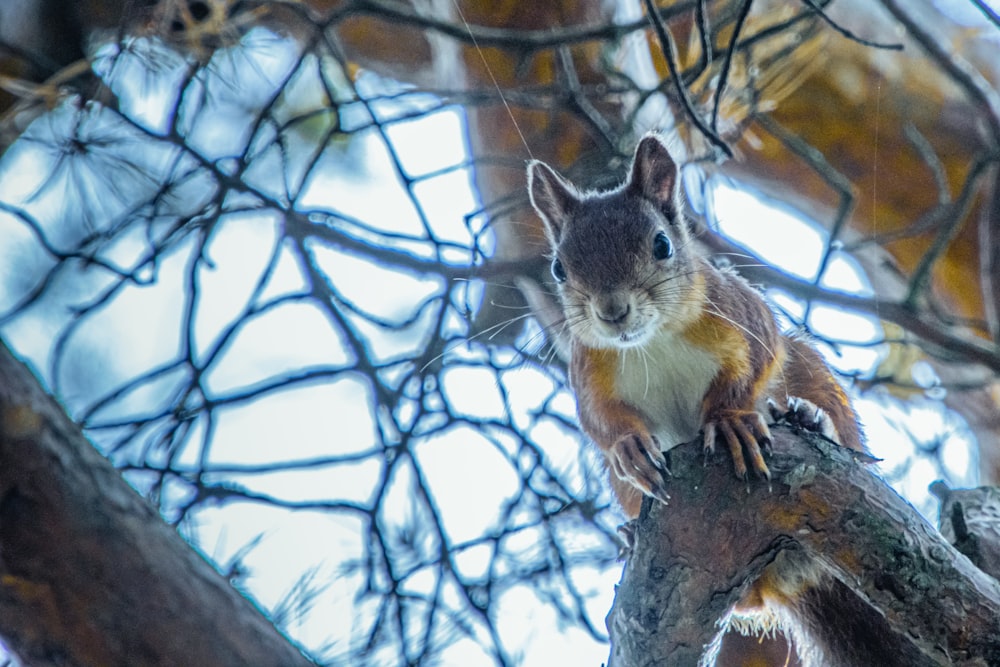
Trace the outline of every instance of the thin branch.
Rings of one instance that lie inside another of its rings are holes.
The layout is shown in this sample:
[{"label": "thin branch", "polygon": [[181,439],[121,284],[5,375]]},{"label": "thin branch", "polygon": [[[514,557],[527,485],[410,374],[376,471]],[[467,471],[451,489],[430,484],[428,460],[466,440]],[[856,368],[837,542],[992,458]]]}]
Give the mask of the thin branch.
[{"label": "thin branch", "polygon": [[993,221],[1000,220],[1000,166],[994,164],[992,176],[987,176],[989,184],[984,195],[984,201],[977,225],[978,229],[980,266],[979,285],[983,299],[987,328],[993,341],[1000,343],[1000,275],[1000,248],[998,243],[996,226]]},{"label": "thin branch", "polygon": [[707,4],[707,0],[697,0],[695,11],[695,24],[698,31],[699,41],[701,51],[698,72],[704,72],[711,66],[714,49],[712,30],[708,15]]},{"label": "thin branch", "polygon": [[946,45],[944,40],[922,26],[898,0],[882,0],[882,3],[933,60],[965,93],[972,102],[982,111],[988,130],[989,147],[994,148],[1000,147],[1000,95],[975,68]]},{"label": "thin branch", "polygon": [[605,150],[612,153],[617,148],[612,127],[582,92],[581,85],[573,60],[571,52],[568,47],[562,46],[557,51],[564,79],[566,83],[565,88],[570,101],[571,107],[579,111],[605,145]]},{"label": "thin branch", "polygon": [[903,44],[899,43],[881,43],[868,40],[860,37],[833,21],[825,11],[813,0],[803,0],[801,1],[812,9],[831,27],[837,32],[843,36],[851,40],[868,47],[889,50],[903,50]]},{"label": "thin branch", "polygon": [[984,0],[971,0],[973,4],[977,7],[992,24],[998,28],[1000,28],[1000,15]]},{"label": "thin branch", "polygon": [[733,157],[732,150],[724,140],[706,124],[695,109],[680,75],[677,61],[676,48],[670,33],[652,0],[644,0],[647,14],[657,34],[663,55],[667,63],[670,76],[674,84],[678,97],[686,115],[697,128],[708,140],[728,157]]},{"label": "thin branch", "polygon": [[752,0],[743,0],[738,14],[733,26],[733,34],[729,46],[726,51],[716,90],[711,120],[711,129],[718,134],[718,119],[720,107],[724,95],[736,49],[743,27],[752,6]]},{"label": "thin branch", "polygon": [[[834,191],[838,198],[838,207],[828,235],[824,241],[825,249],[813,283],[818,287],[822,281],[832,259],[834,250],[840,242],[841,236],[854,210],[855,200],[852,183],[843,174],[833,167],[820,151],[806,142],[801,137],[790,132],[766,114],[758,114],[755,118],[758,123],[786,146],[791,152],[804,160]],[[809,303],[802,321],[807,322],[812,303]]]},{"label": "thin branch", "polygon": [[1000,372],[1000,347],[959,331],[953,331],[926,317],[905,302],[892,302],[819,287],[812,282],[801,279],[773,268],[745,248],[736,245],[717,234],[704,234],[702,240],[717,252],[739,252],[751,258],[748,264],[740,269],[740,273],[752,281],[783,289],[801,298],[825,303],[852,311],[873,315],[900,325],[918,337],[932,343],[949,352],[953,359],[961,359],[982,365],[996,372]]},{"label": "thin branch", "polygon": [[921,258],[910,279],[910,289],[903,302],[912,306],[921,298],[930,285],[931,273],[938,260],[947,250],[968,216],[973,203],[977,183],[980,177],[989,167],[997,162],[996,158],[975,161],[970,169],[957,200],[947,208],[949,214],[941,225],[933,243]]}]

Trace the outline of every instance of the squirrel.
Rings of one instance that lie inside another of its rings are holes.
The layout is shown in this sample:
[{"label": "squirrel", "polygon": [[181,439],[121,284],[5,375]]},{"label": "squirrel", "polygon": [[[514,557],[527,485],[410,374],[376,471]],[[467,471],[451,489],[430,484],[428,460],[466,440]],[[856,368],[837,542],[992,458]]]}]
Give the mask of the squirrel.
[{"label": "squirrel", "polygon": [[[644,494],[667,504],[666,463],[662,450],[700,437],[707,454],[720,442],[728,451],[737,477],[745,479],[749,471],[771,478],[764,456],[771,438],[765,415],[787,418],[848,448],[864,452],[864,438],[850,400],[818,352],[803,337],[780,334],[774,314],[759,292],[730,268],[717,268],[697,250],[681,203],[678,166],[657,134],[648,134],[638,143],[628,176],[622,186],[603,192],[582,192],[545,163],[535,160],[528,163],[528,197],[542,220],[552,254],[551,273],[557,284],[569,346],[569,381],[576,398],[580,425],[605,455],[615,496],[630,520],[638,516]],[[801,558],[788,557],[766,570],[737,607],[737,614],[760,612],[763,624],[779,618],[806,665],[900,665],[884,643],[877,647],[878,619],[872,625],[862,613],[865,604],[843,584]]]}]

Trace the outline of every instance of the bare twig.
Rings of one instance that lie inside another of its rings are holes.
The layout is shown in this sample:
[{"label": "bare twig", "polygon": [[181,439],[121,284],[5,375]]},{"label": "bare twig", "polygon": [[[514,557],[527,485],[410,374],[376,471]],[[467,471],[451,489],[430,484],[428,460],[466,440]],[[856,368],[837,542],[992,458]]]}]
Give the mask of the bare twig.
[{"label": "bare twig", "polygon": [[728,157],[732,157],[732,151],[722,138],[707,125],[694,107],[687,90],[680,76],[676,53],[676,49],[669,31],[652,0],[644,0],[648,16],[653,25],[658,37],[664,58],[667,63],[670,76],[685,114],[698,129],[711,143]]}]

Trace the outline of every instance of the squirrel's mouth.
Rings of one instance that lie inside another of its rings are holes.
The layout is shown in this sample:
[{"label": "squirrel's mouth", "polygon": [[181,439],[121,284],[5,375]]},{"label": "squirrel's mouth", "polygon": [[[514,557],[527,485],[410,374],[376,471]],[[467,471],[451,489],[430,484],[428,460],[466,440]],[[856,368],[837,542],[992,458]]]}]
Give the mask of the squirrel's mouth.
[{"label": "squirrel's mouth", "polygon": [[586,331],[585,338],[591,340],[590,344],[597,347],[622,348],[640,347],[648,343],[656,334],[658,327],[658,321],[640,313],[633,313],[618,322],[611,322],[599,318],[593,317],[587,319],[587,326],[582,328],[581,334]]},{"label": "squirrel's mouth", "polygon": [[656,330],[655,322],[649,321],[639,317],[630,317],[628,321],[613,323],[601,321],[593,322],[592,333],[602,341],[602,346],[623,348],[643,346],[655,336]]},{"label": "squirrel's mouth", "polygon": [[635,330],[619,332],[615,339],[615,343],[619,346],[624,347],[634,347],[644,345],[652,336],[652,332],[648,327]]}]

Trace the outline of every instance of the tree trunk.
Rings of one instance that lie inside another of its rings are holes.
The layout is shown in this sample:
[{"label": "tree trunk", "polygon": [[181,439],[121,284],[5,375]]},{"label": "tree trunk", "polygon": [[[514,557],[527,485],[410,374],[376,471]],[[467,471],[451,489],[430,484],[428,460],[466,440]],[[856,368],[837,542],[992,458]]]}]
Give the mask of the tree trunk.
[{"label": "tree trunk", "polygon": [[735,480],[720,454],[712,464],[704,467],[700,448],[689,443],[671,451],[670,505],[646,503],[636,525],[635,546],[629,558],[608,621],[612,647],[611,665],[695,665],[719,631],[717,624],[767,565],[784,550],[807,554],[883,616],[902,645],[919,657],[913,664],[940,665],[1000,665],[1000,585],[951,547],[922,517],[851,453],[814,436],[797,436],[785,427],[774,427],[774,455],[768,460],[774,481],[751,480],[748,485]]},{"label": "tree trunk", "polygon": [[0,343],[0,629],[10,648],[28,665],[276,665],[287,666],[312,664],[245,598],[222,577],[147,505],[89,442],[21,362]]}]

